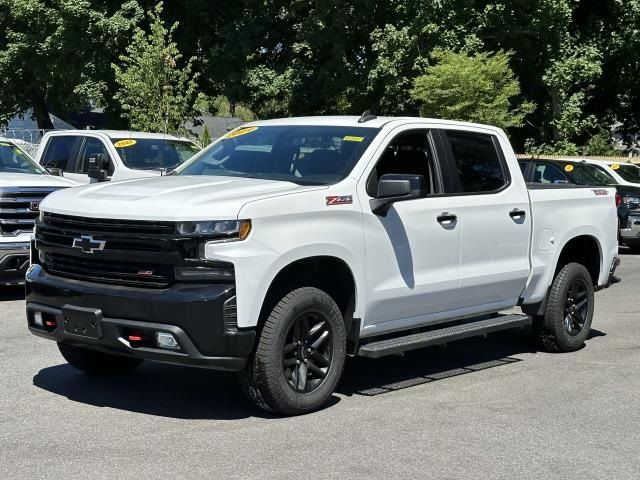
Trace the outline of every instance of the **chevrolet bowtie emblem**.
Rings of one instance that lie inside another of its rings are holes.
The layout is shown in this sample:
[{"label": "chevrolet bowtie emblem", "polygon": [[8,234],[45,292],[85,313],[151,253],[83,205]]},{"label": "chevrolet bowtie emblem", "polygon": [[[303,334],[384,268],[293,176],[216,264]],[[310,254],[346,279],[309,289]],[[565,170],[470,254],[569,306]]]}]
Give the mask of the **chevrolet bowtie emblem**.
[{"label": "chevrolet bowtie emblem", "polygon": [[107,241],[97,240],[90,236],[86,236],[84,235],[78,238],[74,238],[72,247],[82,249],[83,253],[93,254],[95,252],[104,250]]}]

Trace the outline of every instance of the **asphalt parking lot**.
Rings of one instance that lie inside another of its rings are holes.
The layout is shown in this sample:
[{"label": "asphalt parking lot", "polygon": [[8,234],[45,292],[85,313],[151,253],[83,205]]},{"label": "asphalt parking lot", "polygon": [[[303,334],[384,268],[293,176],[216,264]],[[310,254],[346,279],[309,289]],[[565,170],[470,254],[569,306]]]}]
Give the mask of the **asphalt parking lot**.
[{"label": "asphalt parking lot", "polygon": [[0,302],[0,479],[252,478],[354,479],[363,478],[512,479],[640,479],[640,308],[637,300],[640,283],[640,256],[622,253],[623,263],[619,271],[624,283],[598,294],[592,334],[585,348],[575,354],[557,355],[538,352],[523,332],[508,332],[480,339],[375,361],[359,359],[350,361],[333,403],[323,411],[297,418],[271,418],[244,401],[232,375],[149,363],[124,378],[93,379],[66,366],[53,343],[31,336],[25,326],[22,289],[2,289]]}]

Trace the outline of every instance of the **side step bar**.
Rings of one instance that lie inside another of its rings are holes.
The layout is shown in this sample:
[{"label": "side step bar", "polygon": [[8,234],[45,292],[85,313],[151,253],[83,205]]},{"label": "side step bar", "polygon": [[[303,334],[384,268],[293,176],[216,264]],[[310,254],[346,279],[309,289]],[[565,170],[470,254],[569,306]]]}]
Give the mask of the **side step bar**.
[{"label": "side step bar", "polygon": [[414,334],[377,341],[365,344],[359,348],[358,355],[369,358],[378,358],[403,352],[442,344],[477,336],[483,336],[491,333],[514,328],[532,325],[532,317],[527,315],[518,315],[514,314],[442,328]]}]

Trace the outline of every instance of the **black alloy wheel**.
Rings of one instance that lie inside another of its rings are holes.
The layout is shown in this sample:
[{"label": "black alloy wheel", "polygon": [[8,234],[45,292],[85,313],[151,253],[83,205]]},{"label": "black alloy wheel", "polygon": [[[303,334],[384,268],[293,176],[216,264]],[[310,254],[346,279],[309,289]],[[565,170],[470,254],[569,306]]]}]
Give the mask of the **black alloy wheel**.
[{"label": "black alloy wheel", "polygon": [[306,312],[296,319],[288,332],[283,350],[283,367],[284,375],[292,389],[300,393],[309,393],[317,389],[324,381],[331,366],[333,356],[332,343],[332,333],[331,326],[319,312]]}]

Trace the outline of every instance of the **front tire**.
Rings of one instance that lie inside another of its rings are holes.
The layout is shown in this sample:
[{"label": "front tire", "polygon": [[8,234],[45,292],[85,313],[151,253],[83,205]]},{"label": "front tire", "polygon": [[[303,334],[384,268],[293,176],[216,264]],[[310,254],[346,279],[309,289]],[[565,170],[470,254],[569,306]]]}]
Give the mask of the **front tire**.
[{"label": "front tire", "polygon": [[246,395],[261,409],[285,415],[298,415],[316,410],[323,406],[334,391],[343,371],[346,353],[346,335],[343,317],[334,300],[325,292],[316,288],[304,287],[292,291],[279,301],[266,320],[254,355],[241,374],[241,384]]},{"label": "front tire", "polygon": [[551,352],[571,352],[581,349],[590,331],[594,309],[594,290],[591,277],[587,269],[583,265],[576,263],[570,263],[563,267],[557,275],[550,290],[544,316],[538,320],[538,333],[544,347]]},{"label": "front tire", "polygon": [[98,375],[113,375],[126,373],[136,368],[143,361],[139,359],[113,355],[67,344],[62,343],[58,343],[58,347],[65,360],[71,365],[77,369],[89,374]]}]

